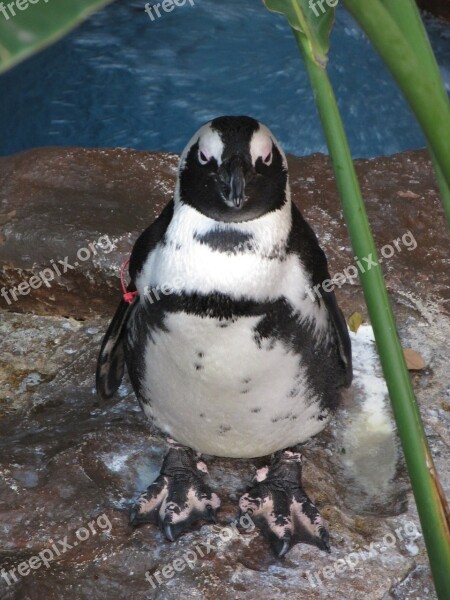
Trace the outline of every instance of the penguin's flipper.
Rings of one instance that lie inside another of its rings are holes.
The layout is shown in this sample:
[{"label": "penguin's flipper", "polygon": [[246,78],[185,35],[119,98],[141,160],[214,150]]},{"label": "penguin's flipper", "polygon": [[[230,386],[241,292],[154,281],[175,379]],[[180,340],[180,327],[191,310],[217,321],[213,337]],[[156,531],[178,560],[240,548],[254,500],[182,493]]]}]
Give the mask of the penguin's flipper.
[{"label": "penguin's flipper", "polygon": [[351,343],[345,318],[337,303],[334,292],[328,292],[322,291],[322,297],[332,323],[340,357],[344,370],[344,380],[343,384],[346,388],[351,384],[353,377]]},{"label": "penguin's flipper", "polygon": [[324,523],[317,509],[301,487],[301,453],[289,450],[285,450],[274,455],[270,466],[259,470],[256,477],[256,485],[240,498],[239,503],[241,514],[249,514],[257,527],[261,529],[276,556],[282,558],[296,544],[301,542],[317,546],[321,550],[330,552],[329,535]]},{"label": "penguin's flipper", "polygon": [[168,540],[173,541],[183,533],[191,525],[201,520],[209,522],[215,522],[215,514],[220,505],[220,500],[216,493],[212,492],[205,481],[207,470],[205,463],[196,461],[192,450],[174,443],[165,458],[159,476],[139,498],[131,509],[129,521],[130,525],[136,526],[142,523],[151,523],[159,525]]},{"label": "penguin's flipper", "polygon": [[104,337],[97,362],[96,377],[96,384],[97,394],[103,399],[107,399],[111,398],[120,385],[124,372],[125,361],[124,357],[123,336],[126,324],[134,307],[139,300],[136,297],[131,304],[122,299]]},{"label": "penguin's flipper", "polygon": [[315,234],[309,225],[304,219],[293,203],[292,208],[292,226],[289,241],[289,249],[297,254],[300,258],[307,271],[311,276],[312,289],[316,290],[318,285],[319,290],[316,302],[323,302],[329,316],[337,348],[342,365],[342,378],[339,384],[347,387],[351,384],[353,376],[352,364],[351,343],[347,326],[344,316],[338,305],[333,291],[326,292],[321,285],[330,278],[326,256],[320,246]]},{"label": "penguin's flipper", "polygon": [[[135,297],[133,302],[129,305],[125,300],[121,301],[103,340],[97,364],[96,379],[97,394],[104,399],[109,399],[115,392],[120,385],[123,376],[125,363],[124,356],[123,335],[126,328],[126,324],[132,312],[139,301]],[[136,279],[150,253],[163,238],[172,218],[174,204],[172,199],[156,219],[138,238],[133,248],[129,263],[130,284],[127,288],[128,293],[136,291]]]}]

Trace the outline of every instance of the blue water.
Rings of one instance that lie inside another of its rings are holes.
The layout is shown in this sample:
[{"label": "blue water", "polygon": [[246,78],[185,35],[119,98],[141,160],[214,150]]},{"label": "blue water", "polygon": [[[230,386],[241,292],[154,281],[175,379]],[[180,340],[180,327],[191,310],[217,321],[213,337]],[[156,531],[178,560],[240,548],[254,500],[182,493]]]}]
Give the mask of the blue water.
[{"label": "blue water", "polygon": [[[259,0],[195,0],[195,6],[178,7],[152,22],[144,10],[144,1],[120,0],[93,16],[64,39],[0,77],[0,153],[8,154],[38,146],[65,145],[112,147],[180,151],[197,127],[207,120],[221,114],[249,114],[265,122],[276,134],[287,151],[298,155],[327,151],[308,80],[291,32],[283,17],[269,13]],[[330,76],[335,87],[354,157],[370,157],[424,146],[423,136],[385,68],[363,35],[346,12],[339,9],[331,44]],[[427,17],[426,22],[444,77],[450,87],[450,29],[438,20]]]}]

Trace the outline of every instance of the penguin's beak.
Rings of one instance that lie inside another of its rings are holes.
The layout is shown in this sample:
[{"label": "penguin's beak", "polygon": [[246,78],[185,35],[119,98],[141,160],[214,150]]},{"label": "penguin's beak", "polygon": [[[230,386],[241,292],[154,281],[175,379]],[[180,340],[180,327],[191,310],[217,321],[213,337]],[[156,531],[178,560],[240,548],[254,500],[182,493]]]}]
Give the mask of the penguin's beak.
[{"label": "penguin's beak", "polygon": [[228,206],[238,209],[242,208],[245,202],[245,186],[253,171],[253,166],[248,160],[238,155],[236,155],[223,162],[219,169],[219,176],[226,189],[225,194],[226,202]]}]

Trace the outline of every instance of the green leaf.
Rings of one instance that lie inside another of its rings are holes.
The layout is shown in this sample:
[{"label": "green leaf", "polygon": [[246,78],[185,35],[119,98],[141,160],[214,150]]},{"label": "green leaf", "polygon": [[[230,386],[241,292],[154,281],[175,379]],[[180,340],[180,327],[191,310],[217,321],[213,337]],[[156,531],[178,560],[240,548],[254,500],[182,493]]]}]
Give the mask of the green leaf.
[{"label": "green leaf", "polygon": [[362,28],[386,64],[420,123],[428,142],[436,169],[447,219],[450,226],[450,104],[441,75],[418,10],[414,0],[371,0],[370,10],[359,0],[343,0],[346,7]]},{"label": "green leaf", "polygon": [[263,0],[264,4],[270,11],[282,14],[286,17],[291,27],[296,31],[303,35],[307,38],[311,56],[318,65],[325,68],[328,60],[329,38],[333,26],[335,15],[335,8],[329,6],[327,2],[320,3],[316,0]]},{"label": "green leaf", "polygon": [[[429,75],[434,78],[436,87],[436,93],[442,96],[447,95],[444,84],[441,77],[439,67],[436,59],[426,30],[417,7],[415,0],[397,0],[395,3],[390,0],[381,0],[381,2],[390,15],[396,22],[409,42],[411,49],[419,59],[424,68],[428,71]],[[450,227],[450,179],[447,173],[447,179],[433,148],[432,143],[429,142],[429,148],[440,190],[442,199],[446,213],[448,224]],[[448,119],[450,122],[450,112]]]},{"label": "green leaf", "polygon": [[63,36],[93,12],[109,3],[112,0],[15,0],[14,3],[4,2],[0,4],[0,73],[54,42]]},{"label": "green leaf", "polygon": [[363,322],[363,317],[361,313],[354,311],[350,316],[348,320],[348,324],[350,329],[353,333],[356,333]]}]

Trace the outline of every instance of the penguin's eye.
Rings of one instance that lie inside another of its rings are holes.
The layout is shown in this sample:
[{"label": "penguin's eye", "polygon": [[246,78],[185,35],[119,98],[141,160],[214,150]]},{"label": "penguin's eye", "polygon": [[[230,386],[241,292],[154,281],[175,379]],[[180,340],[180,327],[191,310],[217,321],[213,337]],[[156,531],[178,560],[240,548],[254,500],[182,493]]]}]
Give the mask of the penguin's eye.
[{"label": "penguin's eye", "polygon": [[272,150],[266,157],[262,159],[264,164],[266,165],[270,165],[272,161],[273,155]]},{"label": "penguin's eye", "polygon": [[198,159],[200,163],[200,164],[204,165],[208,163],[208,159],[206,155],[200,150],[199,151],[198,155]]}]

